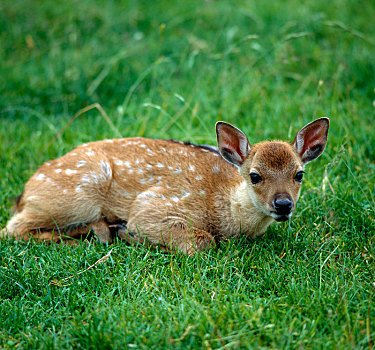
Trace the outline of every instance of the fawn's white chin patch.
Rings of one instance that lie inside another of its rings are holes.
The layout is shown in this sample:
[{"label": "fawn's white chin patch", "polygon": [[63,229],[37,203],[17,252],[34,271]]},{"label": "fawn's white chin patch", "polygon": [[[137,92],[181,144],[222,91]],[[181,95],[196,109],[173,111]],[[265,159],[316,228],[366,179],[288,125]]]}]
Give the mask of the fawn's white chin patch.
[{"label": "fawn's white chin patch", "polygon": [[291,212],[287,215],[279,215],[275,213],[271,212],[270,214],[272,218],[273,218],[278,222],[282,222],[286,221],[291,218],[292,214],[292,212]]}]

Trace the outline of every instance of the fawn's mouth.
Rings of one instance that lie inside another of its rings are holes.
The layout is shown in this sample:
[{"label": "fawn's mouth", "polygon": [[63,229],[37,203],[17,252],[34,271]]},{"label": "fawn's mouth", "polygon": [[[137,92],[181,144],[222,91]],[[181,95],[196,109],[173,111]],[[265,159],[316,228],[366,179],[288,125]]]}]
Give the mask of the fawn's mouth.
[{"label": "fawn's mouth", "polygon": [[292,215],[292,212],[290,212],[290,213],[286,215],[282,215],[278,214],[275,212],[271,212],[271,216],[276,220],[274,221],[280,222],[284,222],[288,220],[289,220]]},{"label": "fawn's mouth", "polygon": [[281,216],[280,216],[274,219],[278,222],[283,222],[288,220],[289,218],[289,216],[283,215]]}]

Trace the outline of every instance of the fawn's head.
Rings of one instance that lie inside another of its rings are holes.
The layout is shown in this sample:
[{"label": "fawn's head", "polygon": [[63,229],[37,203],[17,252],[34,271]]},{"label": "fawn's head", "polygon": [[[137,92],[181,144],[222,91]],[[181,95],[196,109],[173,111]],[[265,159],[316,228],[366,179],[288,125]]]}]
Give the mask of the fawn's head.
[{"label": "fawn's head", "polygon": [[218,146],[221,154],[224,159],[237,167],[247,184],[248,192],[253,204],[262,212],[278,221],[286,221],[292,214],[299,196],[305,165],[320,156],[326,146],[329,124],[329,118],[320,118],[308,124],[299,130],[292,144],[280,141],[266,141],[250,145],[245,134],[234,126],[224,122],[217,122],[216,127]]}]

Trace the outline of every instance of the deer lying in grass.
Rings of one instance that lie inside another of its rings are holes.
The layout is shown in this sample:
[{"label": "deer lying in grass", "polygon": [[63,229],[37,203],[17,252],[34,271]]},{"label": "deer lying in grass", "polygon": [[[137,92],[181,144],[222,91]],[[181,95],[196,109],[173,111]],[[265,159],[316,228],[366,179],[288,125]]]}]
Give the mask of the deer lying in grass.
[{"label": "deer lying in grass", "polygon": [[284,221],[291,217],[299,196],[305,165],[319,156],[325,148],[330,119],[320,118],[303,127],[297,134],[292,144],[280,141],[267,141],[250,145],[245,134],[235,127],[225,122],[217,122],[216,127],[218,147],[198,145],[171,140],[159,140],[140,138],[113,139],[84,144],[58,159],[44,163],[28,181],[16,207],[16,211],[1,235],[25,239],[32,237],[43,240],[60,242],[64,237],[76,237],[93,232],[101,242],[111,242],[114,233],[130,242],[146,242],[172,250],[178,249],[187,254],[192,254],[209,246],[219,239],[242,234],[252,238],[262,234],[273,221]]}]

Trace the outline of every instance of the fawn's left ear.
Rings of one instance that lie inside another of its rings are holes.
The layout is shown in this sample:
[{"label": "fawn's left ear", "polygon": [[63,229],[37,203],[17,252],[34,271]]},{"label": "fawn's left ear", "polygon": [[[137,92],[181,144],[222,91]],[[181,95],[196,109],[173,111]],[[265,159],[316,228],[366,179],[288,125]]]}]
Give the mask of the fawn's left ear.
[{"label": "fawn's left ear", "polygon": [[301,158],[303,163],[306,164],[320,156],[323,152],[326,146],[329,126],[329,118],[320,118],[308,124],[299,130],[293,142],[293,145],[297,151]]},{"label": "fawn's left ear", "polygon": [[240,168],[250,151],[250,145],[246,136],[242,131],[228,123],[222,122],[221,121],[216,123],[217,142],[220,153],[225,160],[234,165]]}]

